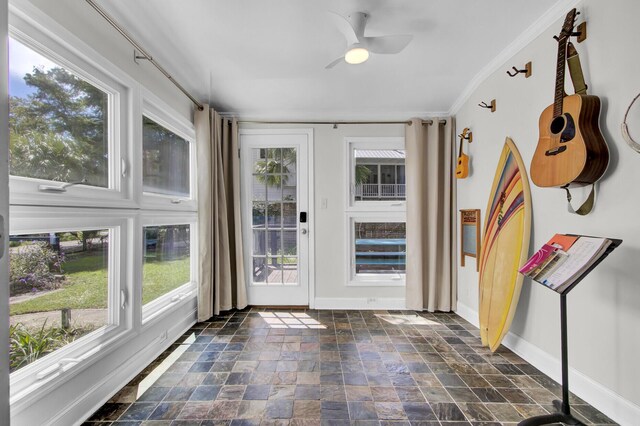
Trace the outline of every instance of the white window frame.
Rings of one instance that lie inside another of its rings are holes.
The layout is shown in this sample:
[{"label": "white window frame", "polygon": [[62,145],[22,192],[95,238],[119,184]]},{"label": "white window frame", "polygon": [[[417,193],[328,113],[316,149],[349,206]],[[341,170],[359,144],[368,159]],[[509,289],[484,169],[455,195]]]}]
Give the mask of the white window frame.
[{"label": "white window frame", "polygon": [[356,149],[386,150],[405,149],[405,141],[404,137],[345,137],[346,169],[346,174],[348,181],[345,193],[345,201],[348,211],[406,211],[406,200],[393,200],[385,201],[381,200],[363,201],[355,201],[355,167],[356,163],[355,154]]},{"label": "white window frame", "polygon": [[11,207],[11,234],[21,234],[59,232],[94,229],[110,229],[108,289],[109,325],[96,330],[12,373],[10,377],[11,387],[11,403],[19,400],[22,403],[46,394],[65,381],[88,368],[94,362],[123,343],[123,337],[131,331],[132,321],[130,310],[130,303],[132,291],[132,281],[128,275],[127,258],[132,251],[131,230],[133,226],[133,218],[114,211],[93,209],[53,209],[45,207],[21,207]]},{"label": "white window frame", "polygon": [[[197,211],[197,164],[195,134],[195,126],[190,122],[180,118],[179,114],[146,89],[142,89],[142,113],[139,118],[139,133],[141,143],[139,149],[140,166],[138,178],[142,194],[142,207],[146,209],[159,209],[189,211]],[[173,195],[145,192],[143,188],[143,176],[142,157],[144,141],[142,121],[145,116],[185,140],[189,145],[189,159],[190,163],[189,178],[190,182],[189,187],[190,196],[186,197]]]},{"label": "white window frame", "polygon": [[130,102],[133,92],[129,85],[106,68],[94,62],[91,58],[76,51],[35,26],[12,14],[11,18],[10,37],[62,67],[108,94],[109,98],[108,115],[108,150],[109,188],[104,188],[80,184],[68,187],[65,192],[58,193],[39,190],[40,185],[53,186],[62,186],[65,182],[15,176],[10,176],[11,204],[67,206],[109,206],[128,207],[132,206],[134,189],[129,169],[132,162],[128,134],[127,123],[131,113]]},{"label": "white window frame", "polygon": [[354,229],[355,222],[381,222],[406,223],[406,214],[403,212],[348,212],[345,221],[347,239],[345,250],[349,257],[346,267],[347,286],[387,287],[398,287],[405,286],[406,280],[406,274],[356,274],[355,234]]},{"label": "white window frame", "polygon": [[[196,297],[197,297],[198,255],[198,236],[197,215],[193,213],[174,213],[144,212],[140,218],[140,224],[137,228],[136,243],[139,248],[140,262],[134,264],[139,265],[139,271],[136,271],[137,281],[141,284],[136,290],[136,300],[140,300],[137,305],[141,307],[141,321],[144,326],[163,316],[169,311]],[[144,252],[143,237],[144,227],[153,226],[168,226],[171,225],[190,225],[190,281],[142,306]]]}]

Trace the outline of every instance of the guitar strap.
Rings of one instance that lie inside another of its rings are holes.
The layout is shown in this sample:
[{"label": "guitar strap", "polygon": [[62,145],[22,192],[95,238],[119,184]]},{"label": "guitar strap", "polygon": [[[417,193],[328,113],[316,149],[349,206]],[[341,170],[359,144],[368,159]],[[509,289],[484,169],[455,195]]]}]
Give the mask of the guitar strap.
[{"label": "guitar strap", "polygon": [[568,206],[568,210],[570,213],[577,214],[582,216],[586,215],[591,212],[594,206],[596,190],[595,187],[595,183],[593,183],[589,195],[582,205],[575,211],[571,203],[572,197],[569,190],[568,185],[561,187],[566,190]]},{"label": "guitar strap", "polygon": [[567,61],[571,78],[573,83],[575,93],[577,94],[586,95],[588,87],[585,82],[581,65],[578,53],[573,44],[569,41],[567,49]]},{"label": "guitar strap", "polygon": [[[567,61],[569,70],[575,93],[582,95],[586,95],[588,86],[586,85],[578,53],[573,44],[574,43],[569,42],[567,48]],[[568,185],[562,187],[567,192],[568,212],[584,216],[591,212],[594,206],[596,190],[594,183],[588,196],[584,202],[578,209],[574,209],[571,203],[572,197],[569,190]]]}]

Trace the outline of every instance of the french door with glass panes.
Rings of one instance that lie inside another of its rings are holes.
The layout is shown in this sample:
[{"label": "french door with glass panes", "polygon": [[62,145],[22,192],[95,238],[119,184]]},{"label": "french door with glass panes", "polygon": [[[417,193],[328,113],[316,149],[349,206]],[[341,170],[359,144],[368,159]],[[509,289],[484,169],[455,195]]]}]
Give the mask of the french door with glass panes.
[{"label": "french door with glass panes", "polygon": [[248,301],[252,305],[287,305],[296,306],[309,304],[308,254],[309,250],[309,195],[308,151],[312,131],[304,130],[266,130],[242,129],[240,133],[244,246]]}]

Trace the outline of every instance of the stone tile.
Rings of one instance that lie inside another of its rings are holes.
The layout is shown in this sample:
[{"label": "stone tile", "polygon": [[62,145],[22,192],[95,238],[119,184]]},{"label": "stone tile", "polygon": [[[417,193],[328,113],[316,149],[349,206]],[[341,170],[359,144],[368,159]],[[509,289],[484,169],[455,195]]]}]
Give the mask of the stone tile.
[{"label": "stone tile", "polygon": [[320,386],[314,385],[297,385],[295,389],[294,398],[296,400],[321,400],[321,391]]},{"label": "stone tile", "polygon": [[248,401],[246,400],[241,402],[238,409],[237,418],[240,419],[259,419],[263,417],[266,407],[267,402],[263,400],[252,400]]},{"label": "stone tile", "polygon": [[485,405],[498,421],[505,422],[518,422],[524,419],[522,415],[509,403],[489,403]]},{"label": "stone tile", "polygon": [[184,402],[160,402],[153,411],[148,418],[148,420],[171,420],[176,419],[178,415],[181,411],[185,404]]},{"label": "stone tile", "polygon": [[241,400],[245,392],[246,386],[242,385],[224,385],[221,389],[217,396],[216,400]]},{"label": "stone tile", "polygon": [[453,398],[449,394],[445,388],[441,387],[421,387],[420,389],[425,397],[427,402],[431,404],[438,403],[453,402]]},{"label": "stone tile", "polygon": [[484,422],[489,421],[494,421],[496,420],[492,413],[486,408],[484,404],[478,403],[461,402],[463,403],[456,403],[466,416],[468,420]]},{"label": "stone tile", "polygon": [[149,416],[155,409],[158,403],[152,402],[141,402],[131,404],[127,410],[120,416],[119,421],[138,421],[146,420]]},{"label": "stone tile", "polygon": [[425,403],[411,402],[403,402],[402,405],[408,419],[412,421],[417,420],[437,420],[436,416],[429,404]]},{"label": "stone tile", "polygon": [[507,402],[506,398],[494,388],[472,388],[472,390],[478,397],[481,401],[486,403],[491,402],[496,403]]},{"label": "stone tile", "polygon": [[92,415],[89,419],[89,421],[112,421],[116,420],[126,411],[130,404],[126,403],[106,403]]},{"label": "stone tile", "polygon": [[400,420],[407,419],[402,403],[396,402],[375,402],[374,404],[379,420]]},{"label": "stone tile", "polygon": [[349,415],[351,420],[377,420],[378,418],[374,403],[372,402],[364,402],[359,401],[355,402],[349,402],[348,405]]},{"label": "stone tile", "polygon": [[211,407],[211,403],[207,402],[187,402],[178,416],[178,419],[183,419],[200,420],[207,419],[209,411]]},{"label": "stone tile", "polygon": [[321,401],[303,400],[295,400],[294,403],[293,413],[293,417],[297,419],[320,419],[321,413]]},{"label": "stone tile", "polygon": [[271,419],[290,419],[293,414],[293,400],[268,400],[266,406],[265,413],[265,417]]},{"label": "stone tile", "polygon": [[292,385],[272,385],[268,399],[276,399],[280,400],[285,399],[290,399],[290,400],[294,399],[294,395],[296,386]]},{"label": "stone tile", "polygon": [[247,385],[246,389],[243,396],[243,400],[268,400],[271,390],[271,385]]},{"label": "stone tile", "polygon": [[466,419],[463,413],[460,409],[455,403],[445,402],[439,402],[430,404],[433,411],[437,419],[443,421],[465,421]]},{"label": "stone tile", "polygon": [[321,385],[321,401],[346,401],[346,395],[344,386],[330,385]]},{"label": "stone tile", "polygon": [[394,387],[390,386],[385,387],[370,387],[373,400],[377,402],[399,402],[400,400],[396,392]]},{"label": "stone tile", "polygon": [[367,386],[345,386],[346,397],[348,401],[372,401],[373,399],[372,395],[371,388]]},{"label": "stone tile", "polygon": [[321,401],[321,419],[336,419],[349,420],[349,415],[348,406],[346,402],[331,401]]},{"label": "stone tile", "polygon": [[221,420],[231,420],[237,417],[237,415],[240,405],[241,401],[226,401],[215,401],[211,403],[210,407],[211,407],[206,417],[210,419]]}]

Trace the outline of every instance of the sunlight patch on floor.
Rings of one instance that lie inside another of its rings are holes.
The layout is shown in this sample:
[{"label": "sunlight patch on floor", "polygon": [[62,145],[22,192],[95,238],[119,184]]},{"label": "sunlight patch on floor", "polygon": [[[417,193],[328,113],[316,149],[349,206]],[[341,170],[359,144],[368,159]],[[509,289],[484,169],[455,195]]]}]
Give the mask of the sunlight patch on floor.
[{"label": "sunlight patch on floor", "polygon": [[302,313],[274,312],[261,312],[260,315],[264,321],[268,324],[270,328],[281,328],[304,329],[326,329],[327,327],[323,325],[318,321],[312,318],[308,314]]},{"label": "sunlight patch on floor", "polygon": [[439,325],[440,323],[433,321],[417,315],[402,315],[394,314],[396,315],[386,314],[376,314],[376,317],[387,322],[391,324],[398,325]]}]

